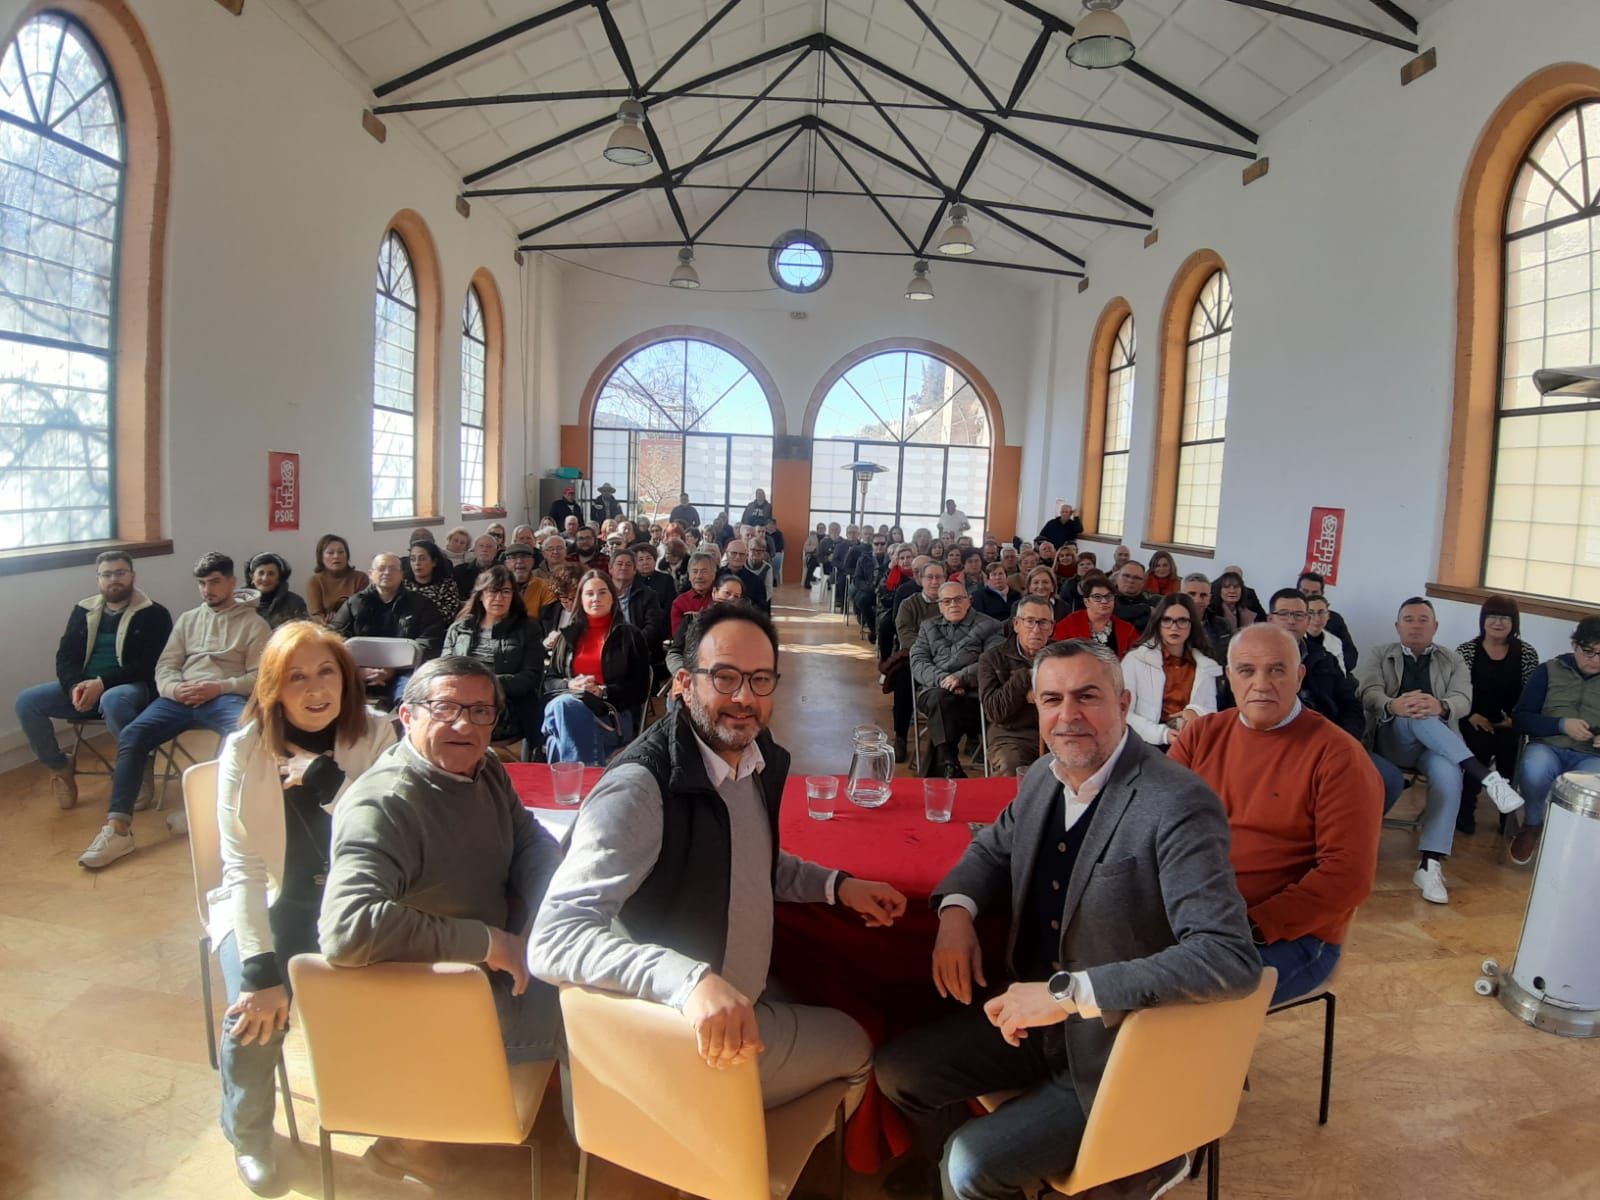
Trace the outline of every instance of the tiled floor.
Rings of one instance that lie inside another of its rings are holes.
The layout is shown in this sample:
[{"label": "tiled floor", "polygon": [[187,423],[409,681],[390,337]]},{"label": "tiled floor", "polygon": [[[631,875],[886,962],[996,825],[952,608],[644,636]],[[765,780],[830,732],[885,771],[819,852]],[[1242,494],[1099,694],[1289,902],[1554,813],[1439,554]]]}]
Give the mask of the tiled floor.
[{"label": "tiled floor", "polygon": [[[1520,925],[1529,876],[1500,865],[1493,836],[1462,840],[1450,868],[1454,903],[1444,908],[1426,905],[1410,885],[1411,851],[1406,833],[1384,834],[1377,889],[1355,922],[1340,982],[1337,1062],[1330,1125],[1315,1125],[1321,1007],[1270,1018],[1234,1131],[1224,1146],[1223,1194],[1238,1198],[1600,1198],[1600,1043],[1567,1041],[1531,1030],[1471,990],[1480,959],[1492,953],[1509,965]],[[0,1200],[245,1197],[216,1124],[218,1082],[207,1063],[200,1015],[195,913],[186,841],[165,834],[158,813],[138,816],[139,853],[94,876],[74,863],[100,823],[106,781],[86,779],[79,809],[59,812],[40,769],[28,767],[0,781],[0,1148]],[[846,770],[852,726],[867,719],[889,726],[889,699],[878,692],[872,658],[851,627],[805,604],[793,586],[780,591],[777,613],[785,644],[775,735],[794,752],[796,771]],[[467,1199],[527,1195],[526,1157],[511,1149],[463,1155],[466,1180],[446,1194]],[[314,1149],[316,1118],[301,1041],[291,1035],[288,1053],[303,1138],[292,1179],[297,1195],[321,1196]],[[369,1173],[359,1161],[363,1140],[339,1138],[338,1195],[352,1199],[426,1197],[420,1185],[391,1183]],[[575,1158],[552,1104],[537,1126],[545,1142],[545,1196],[573,1195]],[[596,1200],[666,1200],[668,1191],[603,1165],[591,1178]],[[881,1195],[876,1180],[856,1177],[848,1188],[853,1200]],[[1171,1193],[1180,1200],[1204,1195],[1198,1182]],[[829,1181],[820,1169],[806,1184],[822,1191]]]}]

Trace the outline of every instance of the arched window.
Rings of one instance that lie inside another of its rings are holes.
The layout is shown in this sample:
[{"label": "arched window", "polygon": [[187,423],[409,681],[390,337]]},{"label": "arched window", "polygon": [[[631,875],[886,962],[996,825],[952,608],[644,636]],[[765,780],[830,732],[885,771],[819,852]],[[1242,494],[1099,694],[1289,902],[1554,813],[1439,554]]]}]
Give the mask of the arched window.
[{"label": "arched window", "polygon": [[[928,352],[890,349],[858,361],[839,376],[824,395],[813,425],[810,526],[820,522],[899,524],[909,536],[916,525],[933,527],[948,498],[969,518],[973,536],[980,535],[987,517],[991,430],[984,402],[970,379],[955,366]],[[852,473],[842,468],[854,461],[871,461],[887,469],[869,482],[864,509]]]},{"label": "arched window", "polygon": [[113,449],[118,429],[117,348],[119,240],[126,155],[121,99],[99,47],[82,25],[59,13],[45,13],[25,23],[0,60],[0,550],[110,539],[119,533],[117,462]]},{"label": "arched window", "polygon": [[592,418],[591,475],[596,484],[611,483],[626,512],[642,520],[664,519],[685,492],[705,522],[725,510],[735,522],[757,487],[772,494],[773,404],[754,368],[723,346],[689,336],[653,342],[631,352],[612,370],[599,388]]},{"label": "arched window", "polygon": [[487,377],[488,341],[482,302],[476,286],[469,286],[462,314],[461,367],[460,490],[462,506],[484,507],[485,503]]},{"label": "arched window", "polygon": [[1567,107],[1531,143],[1513,184],[1503,232],[1505,276],[1502,359],[1483,587],[1593,604],[1600,595],[1600,382],[1543,396],[1533,382],[1535,371],[1590,367],[1600,360],[1600,288],[1593,269],[1600,246],[1600,100]]},{"label": "arched window", "polygon": [[1135,324],[1129,304],[1119,296],[1108,303],[1097,324],[1091,343],[1087,397],[1082,478],[1083,488],[1078,507],[1086,532],[1110,538],[1122,538],[1125,521],[1131,437],[1135,355]]},{"label": "arched window", "polygon": [[1188,332],[1183,410],[1180,436],[1173,540],[1180,544],[1213,547],[1216,541],[1229,393],[1233,304],[1227,272],[1218,269],[1205,283],[1192,311]]},{"label": "arched window", "polygon": [[418,291],[407,246],[396,231],[388,231],[379,250],[376,276],[372,467],[372,514],[375,521],[416,515],[416,475],[418,336]]}]

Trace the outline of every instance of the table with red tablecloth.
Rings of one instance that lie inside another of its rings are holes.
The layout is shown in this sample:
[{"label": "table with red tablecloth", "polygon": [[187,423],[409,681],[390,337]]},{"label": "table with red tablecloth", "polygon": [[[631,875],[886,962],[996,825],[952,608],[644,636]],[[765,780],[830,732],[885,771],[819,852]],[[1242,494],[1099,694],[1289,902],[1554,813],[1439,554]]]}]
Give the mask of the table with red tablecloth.
[{"label": "table with red tablecloth", "polygon": [[[931,980],[931,952],[938,921],[928,902],[935,887],[972,841],[971,823],[991,823],[1016,795],[1016,778],[959,780],[951,822],[929,823],[924,814],[920,779],[895,778],[889,800],[881,809],[863,810],[848,802],[841,783],[834,819],[818,822],[807,815],[803,777],[790,776],[780,812],[780,842],[785,851],[861,878],[889,882],[907,896],[907,914],[890,929],[866,927],[856,913],[836,905],[784,904],[776,905],[772,972],[802,1001],[839,1008],[860,1022],[875,1042],[935,1017],[955,1002],[939,998]],[[885,1143],[894,1154],[904,1149],[908,1140],[897,1114],[871,1086],[847,1131],[847,1158],[853,1168],[869,1174],[878,1168]],[[532,808],[555,808],[552,780],[547,765],[511,764],[506,768],[520,797]],[[1002,913],[979,925],[992,965],[1005,935]],[[586,795],[603,772],[585,770],[582,792]]]}]

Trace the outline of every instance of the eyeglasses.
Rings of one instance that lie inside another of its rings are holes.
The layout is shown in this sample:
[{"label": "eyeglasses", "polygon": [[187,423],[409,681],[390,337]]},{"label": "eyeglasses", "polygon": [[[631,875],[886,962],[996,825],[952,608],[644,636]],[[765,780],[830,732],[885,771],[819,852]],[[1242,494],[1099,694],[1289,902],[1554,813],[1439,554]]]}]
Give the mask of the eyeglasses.
[{"label": "eyeglasses", "polygon": [[481,727],[494,725],[498,720],[499,707],[491,704],[463,705],[457,702],[445,700],[419,702],[416,707],[424,709],[436,720],[446,724],[454,724],[465,711],[470,724]]},{"label": "eyeglasses", "polygon": [[691,674],[708,676],[714,689],[722,695],[735,695],[743,685],[747,685],[752,693],[759,697],[765,697],[773,693],[781,676],[777,672],[766,670],[743,672],[730,667],[698,668],[690,669]]},{"label": "eyeglasses", "polygon": [[1589,657],[1600,657],[1600,644],[1585,644],[1573,642],[1575,651]]},{"label": "eyeglasses", "polygon": [[101,580],[111,580],[129,578],[133,573],[131,569],[124,568],[97,572],[97,578]]},{"label": "eyeglasses", "polygon": [[1308,619],[1309,613],[1304,610],[1273,610],[1270,615],[1273,619],[1292,621],[1303,621]]},{"label": "eyeglasses", "polygon": [[1092,603],[1112,603],[1113,597],[1111,594],[1103,592],[1098,592],[1090,594],[1086,598],[1087,602]]},{"label": "eyeglasses", "polygon": [[1018,617],[1016,620],[1018,624],[1033,628],[1053,628],[1055,622],[1049,619]]},{"label": "eyeglasses", "polygon": [[963,595],[961,596],[942,597],[937,601],[941,605],[957,605],[970,603],[970,597]]},{"label": "eyeglasses", "polygon": [[1163,617],[1159,623],[1161,627],[1168,628],[1187,628],[1192,625],[1192,621],[1186,617]]},{"label": "eyeglasses", "polygon": [[515,595],[515,589],[508,587],[501,587],[499,588],[485,588],[482,594],[486,596],[496,596],[509,597]]}]

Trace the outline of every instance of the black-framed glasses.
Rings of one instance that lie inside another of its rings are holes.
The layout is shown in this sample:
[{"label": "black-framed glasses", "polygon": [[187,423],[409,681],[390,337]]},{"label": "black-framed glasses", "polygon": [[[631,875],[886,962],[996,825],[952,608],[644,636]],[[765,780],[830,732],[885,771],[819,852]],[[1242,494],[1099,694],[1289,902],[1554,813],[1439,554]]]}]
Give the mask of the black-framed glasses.
[{"label": "black-framed glasses", "polygon": [[690,674],[709,676],[713,688],[719,693],[730,696],[737,693],[741,687],[747,685],[752,693],[759,697],[766,697],[773,693],[781,677],[778,672],[767,670],[744,672],[731,667],[699,668],[690,668]]},{"label": "black-framed glasses", "polygon": [[964,594],[958,596],[942,597],[937,600],[940,605],[953,604],[965,604],[970,603],[970,596]]},{"label": "black-framed glasses", "polygon": [[499,707],[492,704],[463,705],[457,702],[446,700],[419,701],[416,707],[427,710],[434,719],[446,724],[454,724],[465,711],[470,724],[477,726],[492,726],[498,721]]},{"label": "black-framed glasses", "polygon": [[1274,610],[1270,614],[1272,618],[1280,620],[1299,621],[1306,620],[1309,616],[1309,612],[1304,610]]},{"label": "black-framed glasses", "polygon": [[1110,593],[1100,592],[1095,592],[1087,596],[1086,600],[1091,603],[1112,603],[1114,598]]},{"label": "black-framed glasses", "polygon": [[97,578],[101,580],[109,580],[130,578],[133,574],[133,570],[126,568],[106,570],[97,571]]},{"label": "black-framed glasses", "polygon": [[1016,620],[1018,624],[1025,626],[1036,628],[1053,628],[1056,623],[1051,619],[1037,618],[1017,617]]},{"label": "black-framed glasses", "polygon": [[1191,619],[1187,617],[1162,617],[1159,623],[1161,627],[1172,628],[1186,628],[1192,625]]}]

